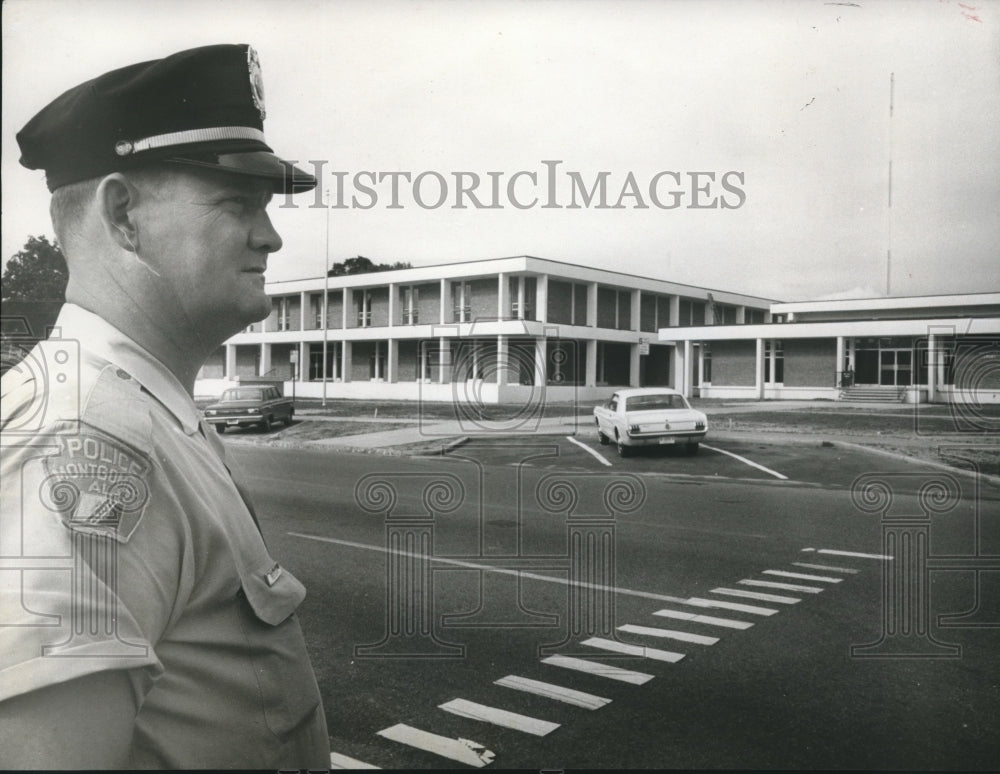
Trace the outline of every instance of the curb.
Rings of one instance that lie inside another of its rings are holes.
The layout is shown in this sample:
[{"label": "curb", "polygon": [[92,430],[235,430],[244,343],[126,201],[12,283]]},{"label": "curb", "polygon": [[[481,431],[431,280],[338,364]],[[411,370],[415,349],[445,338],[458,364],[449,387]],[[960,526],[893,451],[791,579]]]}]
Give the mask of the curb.
[{"label": "curb", "polygon": [[966,476],[975,479],[983,479],[995,485],[1000,486],[1000,476],[980,472],[972,471],[942,463],[928,460],[882,449],[844,441],[832,441],[833,445],[840,447],[864,451],[888,457],[909,463],[930,466],[948,472]]}]

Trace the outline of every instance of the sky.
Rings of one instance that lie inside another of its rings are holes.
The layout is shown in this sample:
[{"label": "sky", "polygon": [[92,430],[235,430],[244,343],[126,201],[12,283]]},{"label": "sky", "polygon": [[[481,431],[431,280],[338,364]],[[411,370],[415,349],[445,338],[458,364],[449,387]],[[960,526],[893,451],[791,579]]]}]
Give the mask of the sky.
[{"label": "sky", "polygon": [[[270,281],[321,276],[325,265],[356,255],[420,266],[523,254],[781,300],[1000,291],[1000,0],[886,0],[847,2],[800,0],[642,0],[383,2],[300,0],[6,0],[3,5],[2,254],[6,262],[31,235],[52,234],[43,174],[19,167],[15,134],[37,111],[67,88],[117,67],[216,42],[251,43],[259,53],[264,80],[267,142],[284,158],[322,163],[321,200],[344,207],[317,207],[313,194],[272,204],[274,222],[285,242],[267,269]],[[588,205],[582,195],[604,178],[604,207],[597,188]],[[478,206],[465,194],[475,177]],[[395,208],[390,184],[400,184]]]}]

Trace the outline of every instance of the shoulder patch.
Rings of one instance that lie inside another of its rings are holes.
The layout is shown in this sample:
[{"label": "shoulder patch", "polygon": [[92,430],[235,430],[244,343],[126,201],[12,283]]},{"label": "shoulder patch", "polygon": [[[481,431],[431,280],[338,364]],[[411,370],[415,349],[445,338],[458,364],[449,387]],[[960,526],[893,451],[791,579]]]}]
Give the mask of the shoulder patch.
[{"label": "shoulder patch", "polygon": [[49,509],[57,513],[66,527],[74,531],[112,537],[123,543],[127,542],[139,524],[149,499],[147,479],[150,463],[146,457],[128,444],[103,432],[84,426],[80,432],[56,437],[58,450],[44,459],[46,473],[40,494],[42,503]]}]

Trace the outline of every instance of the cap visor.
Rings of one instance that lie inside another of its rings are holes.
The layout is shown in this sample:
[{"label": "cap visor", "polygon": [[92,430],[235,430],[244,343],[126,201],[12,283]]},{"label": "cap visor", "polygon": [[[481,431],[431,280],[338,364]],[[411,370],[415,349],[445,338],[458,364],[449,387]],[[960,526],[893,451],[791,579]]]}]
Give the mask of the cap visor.
[{"label": "cap visor", "polygon": [[274,181],[276,193],[298,193],[314,189],[318,183],[316,177],[271,153],[264,151],[222,154],[209,159],[189,159],[181,157],[167,159],[168,162],[212,169],[233,174],[246,175]]}]

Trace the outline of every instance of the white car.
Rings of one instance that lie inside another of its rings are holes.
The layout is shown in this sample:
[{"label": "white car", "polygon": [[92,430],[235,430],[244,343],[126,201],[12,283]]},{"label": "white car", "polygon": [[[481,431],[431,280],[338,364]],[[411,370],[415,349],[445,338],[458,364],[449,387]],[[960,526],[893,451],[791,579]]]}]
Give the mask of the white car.
[{"label": "white car", "polygon": [[603,446],[611,442],[616,443],[619,455],[626,458],[634,447],[656,445],[684,445],[687,453],[695,454],[707,431],[707,418],[705,414],[692,408],[685,397],[677,391],[666,388],[632,388],[616,391],[606,403],[595,407],[593,412],[599,440]]}]

